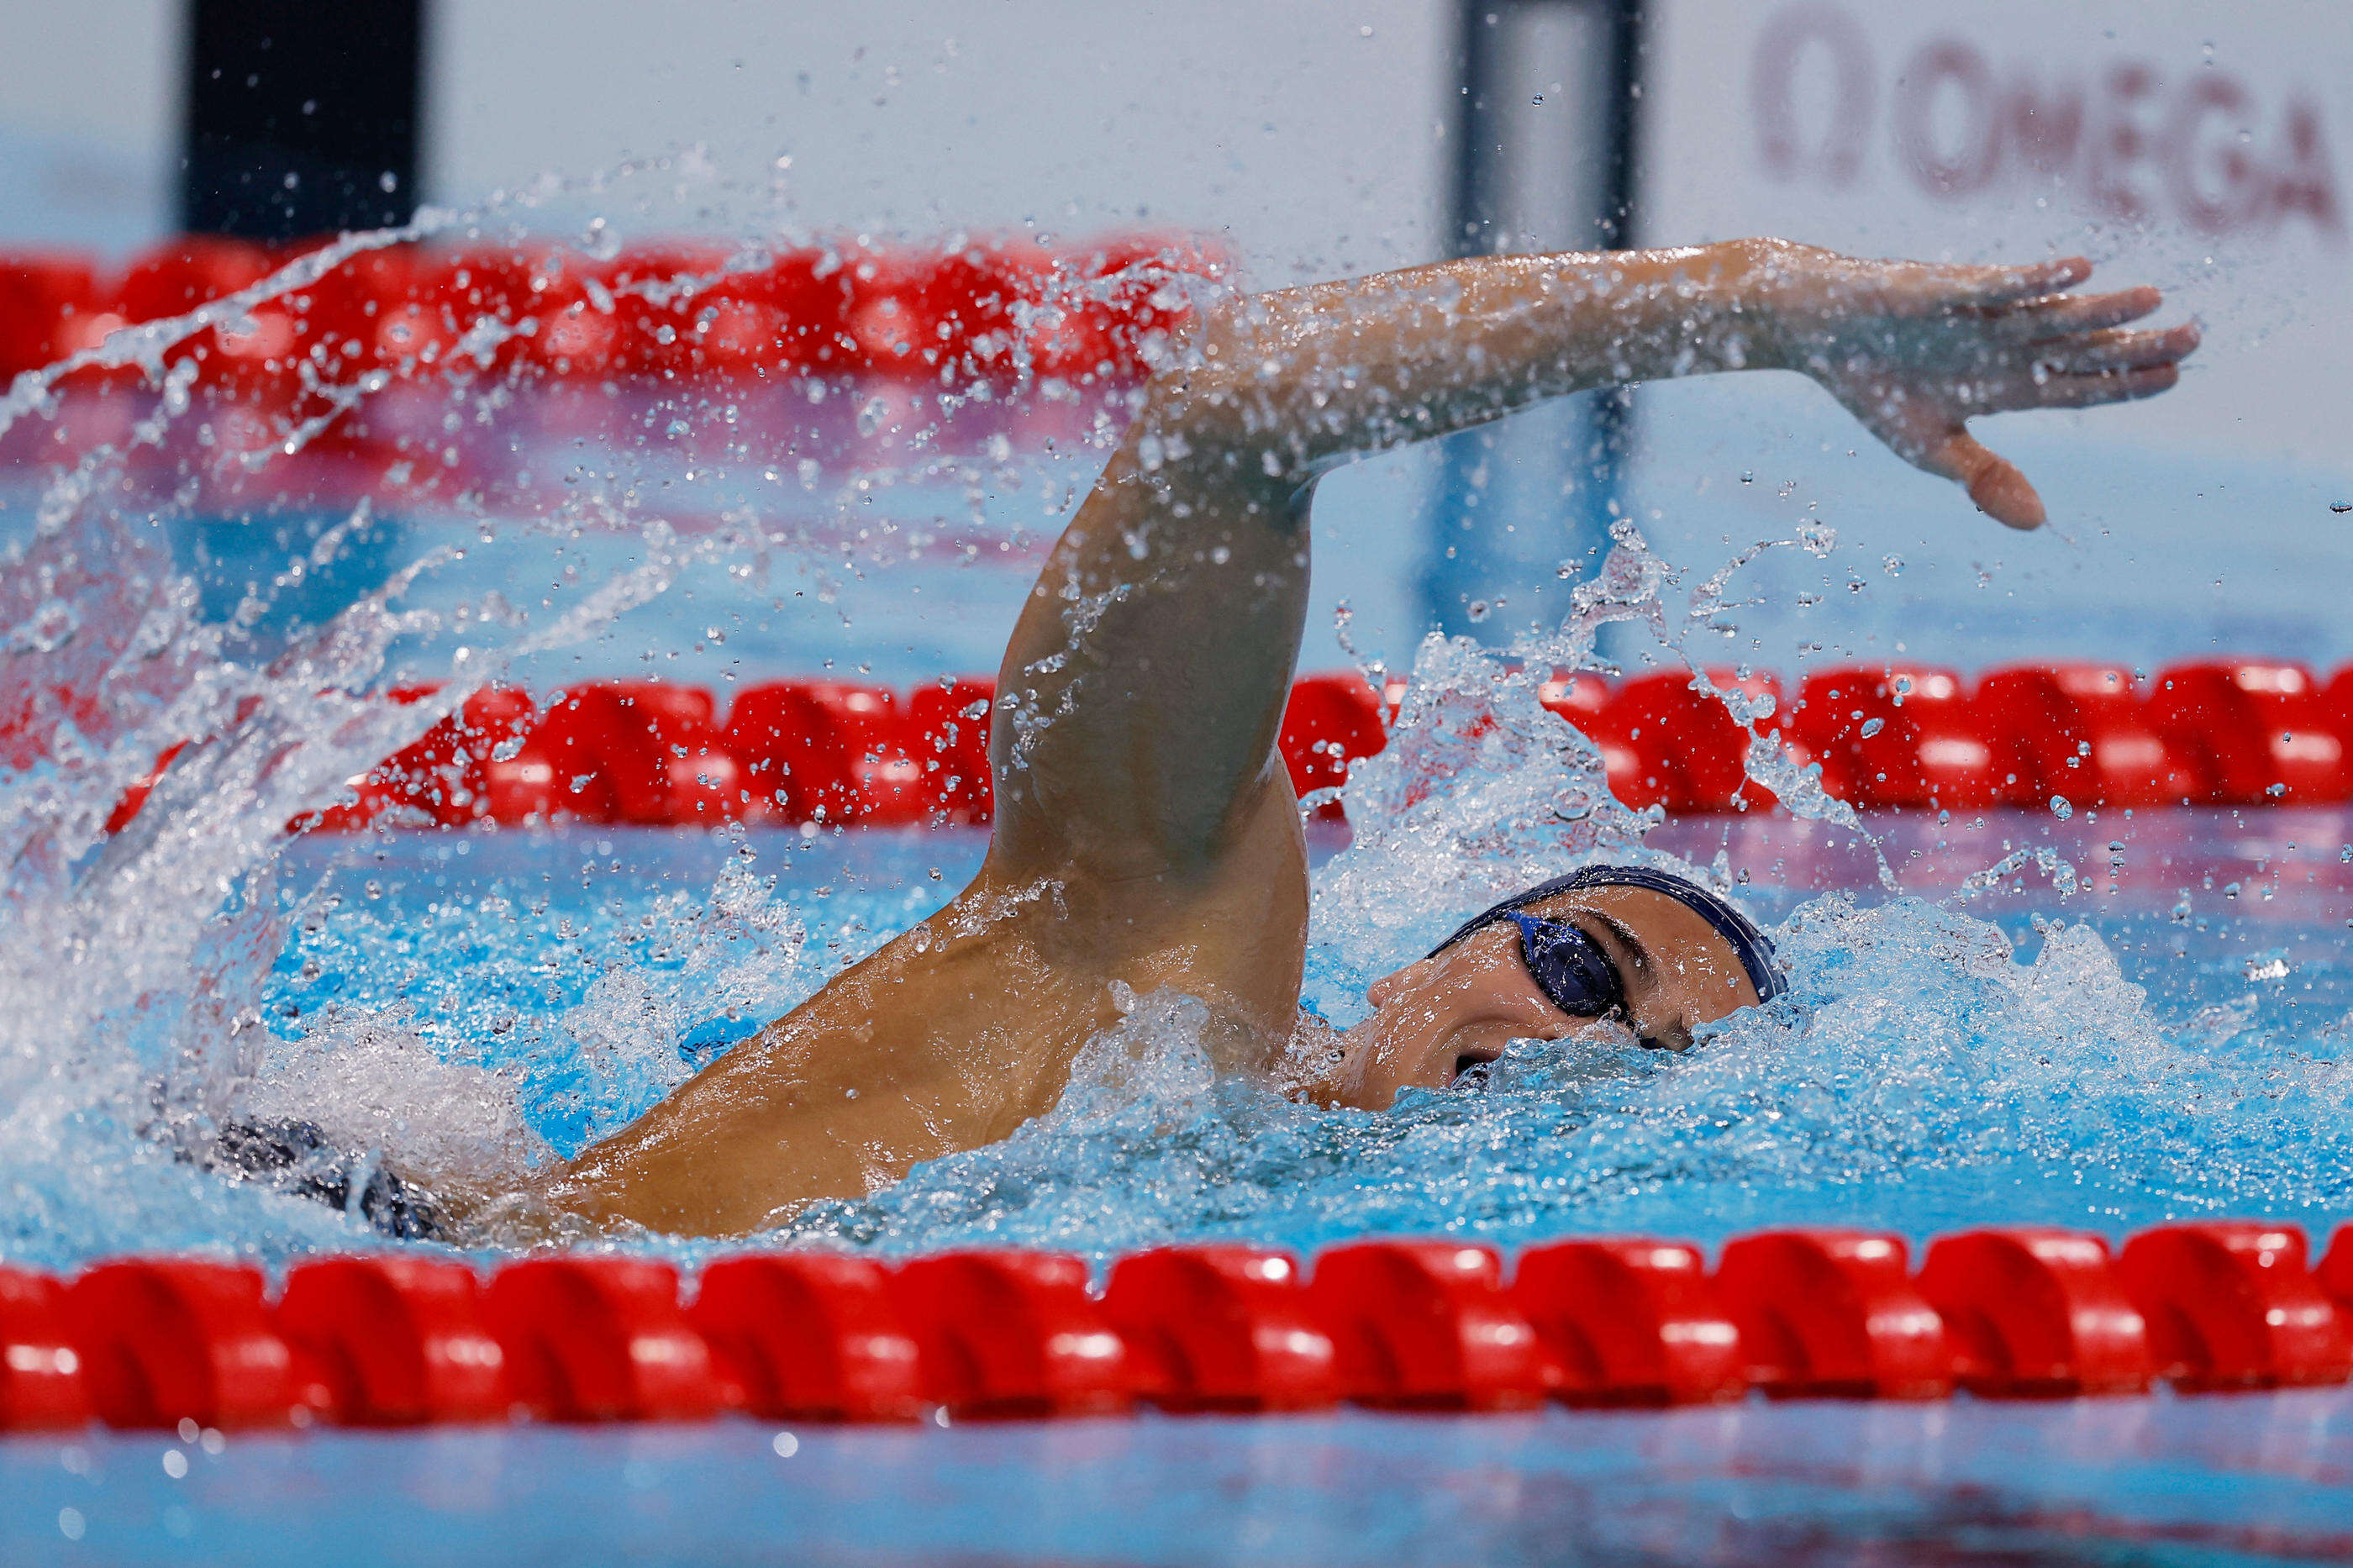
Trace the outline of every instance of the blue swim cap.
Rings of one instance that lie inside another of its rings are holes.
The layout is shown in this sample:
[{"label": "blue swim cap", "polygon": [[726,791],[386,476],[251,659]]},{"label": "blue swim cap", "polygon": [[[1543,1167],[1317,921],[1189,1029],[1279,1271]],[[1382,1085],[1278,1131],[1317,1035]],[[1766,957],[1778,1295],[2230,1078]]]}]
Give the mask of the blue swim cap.
[{"label": "blue swim cap", "polygon": [[1481,912],[1432,950],[1430,957],[1529,906],[1565,892],[1611,886],[1639,887],[1672,897],[1703,917],[1734,950],[1762,1001],[1768,1002],[1788,990],[1788,982],[1777,964],[1770,943],[1754,923],[1726,901],[1688,879],[1648,868],[1592,866],[1533,887]]}]

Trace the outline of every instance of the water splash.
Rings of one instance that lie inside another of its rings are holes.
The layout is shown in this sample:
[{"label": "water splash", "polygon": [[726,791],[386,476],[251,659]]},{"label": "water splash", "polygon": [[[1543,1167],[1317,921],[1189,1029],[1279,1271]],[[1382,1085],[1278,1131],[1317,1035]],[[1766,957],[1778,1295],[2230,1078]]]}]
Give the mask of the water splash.
[{"label": "water splash", "polygon": [[[775,458],[745,438],[751,396],[726,385],[656,395],[641,426],[601,433],[595,458],[528,483],[576,445],[528,413],[497,349],[538,323],[478,310],[452,354],[396,382],[379,371],[340,380],[304,358],[296,415],[268,423],[201,384],[196,340],[255,329],[259,314],[301,310],[321,279],[370,252],[437,236],[480,240],[565,193],[609,190],[628,170],[541,184],[466,211],[423,210],[410,226],[347,236],[182,316],[123,328],[58,363],[18,376],[0,398],[10,467],[0,479],[0,1111],[12,1133],[0,1174],[13,1199],[4,1234],[52,1258],[211,1236],[270,1252],[343,1234],[340,1222],[212,1182],[181,1161],[227,1114],[310,1114],[422,1165],[518,1169],[615,1124],[709,1056],[812,990],[833,955],[806,950],[804,919],[741,865],[629,920],[649,937],[585,978],[575,971],[463,1040],[388,1005],[352,1009],[332,994],[350,973],[288,972],[284,958],[331,930],[350,938],[330,961],[396,964],[429,919],[388,932],[340,894],[284,885],[293,823],[337,801],[371,763],[411,742],[486,682],[514,675],[542,687],[629,616],[719,580],[757,590],[801,576],[821,600],[870,568],[956,549],[968,564],[987,543],[1020,563],[1035,545],[982,505],[989,494],[1027,491],[1040,519],[1068,505],[1061,469],[1118,437],[1129,392],[1037,376],[1024,339],[1011,346],[1011,381],[957,377],[877,395],[849,447],[827,417],[853,387],[816,380],[761,392]],[[470,441],[492,428],[510,468],[484,492],[448,493],[422,451],[393,467],[388,498],[318,504],[293,464],[360,414]],[[213,605],[190,531],[269,498],[236,531],[253,544],[252,579]],[[673,299],[770,260],[803,236],[747,238],[714,269],[602,289],[596,309],[630,294]],[[1001,436],[974,447],[953,421],[973,410],[1070,455],[1045,465]],[[409,557],[354,548],[384,529],[384,506],[403,506],[429,542]],[[1039,311],[1069,311],[1133,279],[1060,277]],[[469,910],[463,948],[493,944],[512,904]],[[332,568],[348,578],[339,603],[307,610],[309,585]],[[309,529],[269,560],[267,521],[292,513]],[[505,553],[506,588],[469,589],[481,560]],[[123,826],[118,802],[160,770],[143,807]],[[611,257],[616,237],[592,225],[580,254]],[[439,689],[419,700],[393,700],[391,687],[426,681]],[[556,939],[578,951],[597,940],[585,926]]]},{"label": "water splash", "polygon": [[[892,499],[1029,489],[1039,521],[1073,500],[1001,435],[961,456],[935,448],[947,418],[999,395],[979,385],[858,403],[854,461],[801,447],[789,422],[754,493],[693,472],[667,443],[738,428],[732,403],[661,410],[654,436],[549,501],[513,491],[450,507],[461,526],[313,625],[283,614],[301,581],[375,521],[353,506],[225,615],[210,616],[164,533],[195,500],[116,500],[116,481],[209,413],[177,342],[242,320],[336,264],[330,250],[174,322],[138,329],[9,390],[0,426],[54,416],[68,370],[135,368],[156,384],[127,435],[45,479],[0,578],[0,691],[15,766],[0,773],[0,1254],[55,1265],[115,1250],[200,1247],[279,1258],[359,1239],[341,1215],[211,1177],[176,1158],[226,1114],[303,1115],[399,1163],[512,1176],[622,1123],[755,1022],[808,995],[835,965],[936,902],[930,845],[901,846],[902,888],[829,917],[776,843],[657,891],[570,872],[618,858],[564,835],[524,847],[487,879],[455,858],[498,841],[462,835],[404,896],[376,886],[403,851],[365,840],[311,859],[285,827],[499,675],[587,645],[637,608],[672,603],[700,569],[748,584],[797,573],[828,603],[870,570],[938,550],[944,523],[877,521]],[[1366,1231],[1452,1231],[1504,1240],[1637,1226],[1706,1236],[1760,1221],[2135,1218],[2181,1207],[2345,1205],[2348,1079],[2339,1055],[2263,1058],[2253,1011],[2207,1030],[2164,1026],[2092,927],[2051,925],[2022,963],[1996,927],[1953,908],[1831,897],[1803,906],[1779,931],[1794,994],[1716,1026],[1684,1058],[1618,1047],[1523,1047],[1494,1066],[1480,1092],[1412,1093],[1389,1113],[1322,1112],[1209,1069],[1198,1001],[1150,994],[1082,1053],[1060,1104],[1006,1143],[933,1163],[869,1200],[816,1207],[778,1237],[907,1250],[985,1239],[1106,1250],[1168,1238],[1239,1236],[1304,1246]],[[1643,632],[1712,690],[1692,634],[1728,625],[1738,571],[1777,542],[1752,547],[1672,605],[1683,576],[1626,523],[1562,625],[1498,654],[1433,637],[1419,651],[1388,748],[1346,786],[1357,841],[1316,873],[1308,1001],[1345,1023],[1363,985],[1493,897],[1599,858],[1661,865],[1737,892],[1732,866],[1693,867],[1652,845],[1658,817],[1611,797],[1595,746],[1538,700],[1553,670],[1597,669],[1603,627]],[[479,616],[426,605],[427,590],[508,545],[562,587]],[[1763,703],[1719,692],[1752,731],[1747,772],[1799,815],[1868,834],[1762,731]],[[1025,437],[1108,441],[1125,405],[1038,385]],[[481,321],[432,395],[462,424],[502,391],[481,373],[509,321]],[[121,791],[188,741],[127,830],[104,831]],[[1963,887],[1983,894],[2033,862],[2064,892],[2073,874],[2046,849],[2014,856]],[[628,541],[637,559],[580,574],[569,549],[594,532]],[[265,475],[331,427],[322,417],[249,451]],[[345,240],[340,257],[459,223],[432,214],[413,229]],[[311,389],[354,409],[391,390],[365,379]],[[430,700],[397,704],[385,688],[423,674],[446,682]],[[795,392],[807,418],[849,392],[814,382]]]}]

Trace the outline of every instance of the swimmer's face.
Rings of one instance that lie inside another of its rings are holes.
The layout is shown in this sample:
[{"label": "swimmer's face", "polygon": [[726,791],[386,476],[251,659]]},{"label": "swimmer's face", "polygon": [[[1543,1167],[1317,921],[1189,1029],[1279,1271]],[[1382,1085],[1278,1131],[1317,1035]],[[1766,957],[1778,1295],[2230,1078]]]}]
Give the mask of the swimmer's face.
[{"label": "swimmer's face", "polygon": [[1522,959],[1518,928],[1507,920],[1375,982],[1366,994],[1376,1011],[1343,1038],[1344,1060],[1334,1079],[1342,1103],[1384,1110],[1404,1087],[1442,1088],[1473,1065],[1495,1060],[1514,1038],[1634,1041],[1656,1047],[1684,1049],[1698,1027],[1760,1000],[1734,948],[1702,916],[1675,899],[1648,889],[1617,886],[1574,890],[1527,907],[1526,913],[1576,926],[1594,940],[1618,973],[1627,1002],[1625,1015],[1580,1019],[1563,1013],[1541,990]]}]

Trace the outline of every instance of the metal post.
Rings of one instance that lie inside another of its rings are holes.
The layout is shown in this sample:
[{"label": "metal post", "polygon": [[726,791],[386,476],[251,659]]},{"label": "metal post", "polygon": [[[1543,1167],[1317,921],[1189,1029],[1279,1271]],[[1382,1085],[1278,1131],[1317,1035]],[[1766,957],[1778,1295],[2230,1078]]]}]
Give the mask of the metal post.
[{"label": "metal post", "polygon": [[184,231],[280,240],[405,223],[417,208],[424,0],[190,0],[180,220]]},{"label": "metal post", "polygon": [[[1638,0],[1461,0],[1458,40],[1458,101],[1449,236],[1454,254],[1626,247],[1634,242],[1642,19]],[[1447,440],[1421,582],[1426,624],[1445,632],[1501,641],[1535,619],[1558,619],[1567,595],[1556,568],[1567,562],[1579,576],[1608,545],[1607,529],[1620,508],[1620,474],[1630,435],[1631,395],[1617,392],[1584,395]]]},{"label": "metal post", "polygon": [[[406,223],[417,209],[425,0],[189,0],[180,218],[182,231],[279,243]],[[288,537],[305,542],[348,517],[339,506],[319,510],[298,494],[283,494],[258,509],[165,513],[164,524],[180,567],[197,582],[207,617],[227,618],[254,577],[265,582],[287,564]],[[407,523],[380,513],[349,534],[332,563],[306,573],[301,589],[280,595],[265,616],[247,627],[259,655],[299,626],[320,624],[384,582],[408,550]]]}]

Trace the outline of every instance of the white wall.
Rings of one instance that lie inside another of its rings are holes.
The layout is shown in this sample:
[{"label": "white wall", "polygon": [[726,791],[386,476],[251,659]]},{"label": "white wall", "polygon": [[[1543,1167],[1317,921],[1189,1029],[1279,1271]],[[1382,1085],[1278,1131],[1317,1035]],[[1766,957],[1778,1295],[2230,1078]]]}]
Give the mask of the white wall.
[{"label": "white wall", "polygon": [[1978,260],[2085,251],[2115,282],[2155,281],[2210,327],[2209,342],[2179,392],[2139,409],[2100,414],[2100,426],[2157,440],[2331,462],[2344,456],[2353,332],[2353,11],[2327,0],[2240,0],[2230,5],[2158,6],[2129,0],[1953,0],[1931,8],[1901,0],[1657,0],[1651,66],[1644,230],[1662,241],[1771,232],[1862,252]]},{"label": "white wall", "polygon": [[[1980,437],[2020,461],[2050,501],[2051,528],[2016,536],[1978,517],[1953,487],[1905,468],[1816,391],[1790,377],[1744,377],[1645,389],[1638,484],[1644,524],[1676,560],[1702,571],[1750,540],[1787,536],[1800,518],[1831,524],[1842,544],[1827,561],[1776,551],[1744,577],[1761,595],[1720,651],[1778,668],[1818,659],[1902,656],[1972,666],[2039,656],[2105,657],[2148,665],[2213,653],[2280,653],[2330,664],[2353,656],[2353,528],[2330,505],[2353,500],[2353,257],[2346,183],[2353,170],[2353,10],[2313,0],[2169,6],[2105,1],[1951,0],[1932,8],[1899,0],[1654,0],[1642,234],[1654,242],[1771,232],[1862,253],[1984,259],[2084,252],[2100,263],[2094,283],[2154,281],[2169,291],[2165,319],[2200,318],[2207,338],[2177,389],[2144,405],[1977,421]],[[2084,116],[2071,139],[2059,109],[2074,100]]]},{"label": "white wall", "polygon": [[174,212],[180,123],[181,0],[17,0],[0,10],[0,239],[123,250],[170,231]]},{"label": "white wall", "polygon": [[[1269,284],[1423,259],[1435,253],[1451,7],[1438,0],[1354,0],[1347,5],[1240,0],[1167,0],[1138,5],[902,0],[860,5],[780,5],[763,0],[439,0],[432,31],[430,190],[438,202],[467,202],[551,172],[580,177],[634,160],[702,150],[656,176],[625,179],[603,205],[662,226],[754,227],[768,223],[926,235],[965,227],[1073,234],[1151,225],[1226,234],[1255,279]],[[553,204],[570,221],[600,205],[584,193]]]}]

